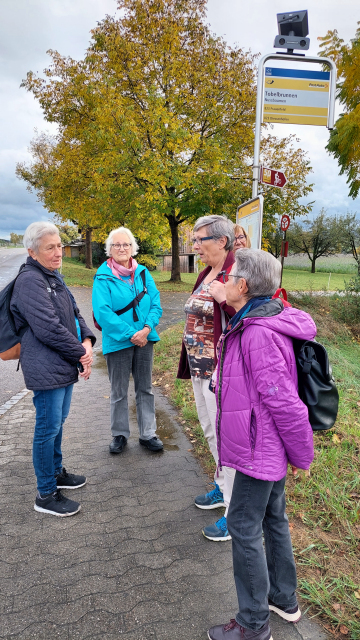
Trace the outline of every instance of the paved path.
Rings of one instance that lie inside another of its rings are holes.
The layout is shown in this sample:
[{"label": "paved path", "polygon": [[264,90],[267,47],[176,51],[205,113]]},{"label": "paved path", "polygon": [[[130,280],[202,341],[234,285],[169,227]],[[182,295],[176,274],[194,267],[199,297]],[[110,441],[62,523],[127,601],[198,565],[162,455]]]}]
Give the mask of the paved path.
[{"label": "paved path", "polygon": [[[64,461],[68,469],[86,473],[89,481],[83,489],[67,493],[81,501],[82,511],[74,517],[61,519],[37,513],[33,509],[35,482],[31,461],[31,446],[34,411],[30,393],[0,418],[0,472],[2,491],[0,495],[1,549],[0,576],[0,638],[28,640],[83,640],[87,639],[118,640],[205,640],[207,626],[229,619],[237,609],[232,573],[231,543],[210,543],[201,535],[201,528],[221,514],[216,511],[210,514],[195,508],[192,498],[205,490],[207,480],[190,450],[191,445],[182,432],[175,413],[164,396],[157,391],[157,409],[158,431],[166,444],[164,454],[153,454],[140,447],[134,417],[134,397],[131,391],[132,436],[123,455],[112,456],[108,453],[109,435],[109,388],[103,356],[97,355],[92,379],[75,385],[71,412],[64,431]],[[276,639],[324,638],[315,625],[312,630],[306,620],[295,627],[274,618],[273,632]]]},{"label": "paved path", "polygon": [[[191,445],[183,433],[174,410],[160,391],[156,390],[158,432],[165,442],[165,451],[161,454],[153,454],[139,446],[135,417],[134,394],[130,393],[131,419],[131,437],[123,454],[114,457],[109,455],[109,387],[104,358],[98,350],[91,380],[75,385],[70,415],[65,426],[63,444],[64,462],[69,470],[87,473],[88,483],[83,489],[66,493],[81,502],[82,511],[74,517],[61,519],[34,512],[35,482],[31,460],[31,448],[34,413],[30,392],[0,418],[0,526],[1,544],[0,567],[0,638],[8,640],[120,640],[206,640],[208,627],[229,620],[236,611],[236,598],[232,574],[231,543],[211,543],[202,536],[201,528],[222,514],[222,510],[206,512],[197,509],[193,503],[194,496],[205,491],[207,481],[191,451]],[[304,619],[296,626],[285,623],[272,614],[273,640],[324,640],[325,636],[317,625]],[[76,295],[86,318],[90,309],[84,290],[78,290]]]}]

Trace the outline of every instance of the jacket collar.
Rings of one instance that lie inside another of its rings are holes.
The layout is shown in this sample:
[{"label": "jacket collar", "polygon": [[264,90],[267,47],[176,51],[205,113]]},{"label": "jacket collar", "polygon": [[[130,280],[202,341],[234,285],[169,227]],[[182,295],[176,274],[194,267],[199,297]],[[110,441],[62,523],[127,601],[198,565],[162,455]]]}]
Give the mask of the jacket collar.
[{"label": "jacket collar", "polygon": [[271,317],[275,316],[279,314],[283,311],[284,307],[280,298],[275,298],[277,299],[272,299],[264,304],[252,310],[251,309],[247,315],[246,313],[246,319],[250,318],[267,317]]},{"label": "jacket collar", "polygon": [[57,278],[58,279],[62,278],[64,277],[59,274],[58,270],[50,271],[52,270],[47,269],[41,265],[38,261],[34,260],[31,256],[29,256],[26,261],[25,266],[28,265],[32,267],[34,267],[40,270],[47,276],[52,276]]}]

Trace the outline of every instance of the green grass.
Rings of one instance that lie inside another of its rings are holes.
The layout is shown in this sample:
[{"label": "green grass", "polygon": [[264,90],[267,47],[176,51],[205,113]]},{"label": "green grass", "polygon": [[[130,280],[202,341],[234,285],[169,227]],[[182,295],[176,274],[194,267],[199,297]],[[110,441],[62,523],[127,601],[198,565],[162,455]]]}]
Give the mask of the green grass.
[{"label": "green grass", "polygon": [[66,284],[69,286],[81,286],[92,287],[93,283],[93,278],[98,268],[86,269],[85,265],[81,262],[73,258],[63,258],[62,265],[62,274],[64,275]]},{"label": "green grass", "polygon": [[162,271],[152,271],[151,273],[160,292],[161,291],[176,291],[191,292],[198,276],[198,274],[194,273],[182,273],[181,276],[182,283],[176,283],[170,282],[170,272]]},{"label": "green grass", "polygon": [[[345,274],[348,276],[356,275],[357,271],[357,267],[355,265],[355,261],[353,264],[335,263],[331,265],[319,265],[316,261],[316,272],[319,273]],[[309,260],[308,264],[303,266],[296,264],[292,265],[285,262],[285,266],[286,270],[290,270],[311,272],[311,265]]]},{"label": "green grass", "polygon": [[[311,468],[311,477],[306,479],[301,472],[296,480],[290,474],[287,479],[287,494],[288,512],[299,581],[299,593],[304,602],[302,608],[310,607],[310,614],[320,617],[323,624],[329,631],[338,634],[340,627],[349,640],[358,640],[360,636],[360,560],[360,473],[359,468],[360,434],[360,344],[348,326],[336,321],[332,314],[331,299],[305,294],[302,299],[291,300],[293,304],[308,311],[314,318],[318,327],[318,338],[327,348],[340,395],[340,404],[338,417],[335,427],[330,431],[314,435],[315,445],[315,458]],[[198,422],[192,389],[190,381],[176,380],[176,374],[184,324],[180,323],[161,334],[161,342],[155,346],[154,371],[155,386],[160,385],[179,410],[180,421],[190,441],[192,449],[210,477],[214,470],[214,463]]]},{"label": "green grass", "polygon": [[[309,271],[289,269],[284,268],[283,285],[288,291],[310,291],[327,290],[329,285],[329,289],[334,291],[344,288],[344,281],[349,279],[349,274],[343,273],[332,273],[329,283],[329,273],[320,273],[311,274]],[[63,263],[62,272],[65,277],[66,283],[70,286],[86,286],[91,287],[93,283],[93,277],[97,269],[86,269],[85,265],[75,259],[68,258],[64,258]],[[152,271],[151,274],[155,281],[159,291],[180,291],[182,292],[191,291],[195,283],[198,274],[193,274],[185,273],[181,274],[182,283],[174,283],[169,281],[171,273],[163,271]]]},{"label": "green grass", "polygon": [[333,273],[329,273],[317,272],[314,274],[308,271],[291,269],[284,268],[283,275],[282,286],[288,291],[325,291],[329,289],[331,291],[336,291],[339,289],[344,289],[344,284],[345,280],[349,280],[351,276],[348,274]]}]

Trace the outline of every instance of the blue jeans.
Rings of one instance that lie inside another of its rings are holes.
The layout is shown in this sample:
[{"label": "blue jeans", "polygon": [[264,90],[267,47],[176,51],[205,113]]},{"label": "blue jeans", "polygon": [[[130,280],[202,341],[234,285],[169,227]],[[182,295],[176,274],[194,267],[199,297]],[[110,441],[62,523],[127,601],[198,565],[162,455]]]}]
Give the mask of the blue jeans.
[{"label": "blue jeans", "polygon": [[[279,481],[275,482],[258,480],[237,471],[235,477],[232,495],[227,519],[228,529],[232,537],[233,561],[234,576],[239,606],[239,612],[236,619],[239,624],[248,629],[259,630],[269,619],[268,598],[281,607],[295,607],[297,603],[295,591],[297,586],[296,573],[287,515],[285,511],[285,477]],[[263,543],[262,534],[264,535],[265,549]]]},{"label": "blue jeans", "polygon": [[49,390],[34,391],[33,401],[36,411],[36,419],[33,444],[33,462],[36,478],[37,476],[37,488],[40,493],[44,495],[55,491],[57,487],[55,476],[62,471],[62,455],[61,448],[63,425],[67,417],[69,412],[73,388],[73,384],[66,387]]}]

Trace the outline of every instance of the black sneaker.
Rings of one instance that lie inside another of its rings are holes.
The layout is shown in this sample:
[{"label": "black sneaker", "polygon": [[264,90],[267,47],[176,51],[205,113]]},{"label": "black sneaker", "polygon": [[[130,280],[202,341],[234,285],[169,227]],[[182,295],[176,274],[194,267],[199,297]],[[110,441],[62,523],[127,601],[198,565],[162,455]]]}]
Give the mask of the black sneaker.
[{"label": "black sneaker", "polygon": [[122,435],[118,435],[120,436],[115,436],[109,446],[109,449],[110,453],[117,454],[122,452],[124,448],[127,443],[127,439]]},{"label": "black sneaker", "polygon": [[60,489],[76,489],[81,487],[85,485],[87,480],[85,476],[72,474],[66,471],[65,467],[62,467],[61,473],[56,476],[57,488]]},{"label": "black sneaker", "polygon": [[42,496],[38,493],[36,497],[34,508],[37,512],[46,513],[61,517],[71,516],[79,512],[81,508],[80,504],[63,496],[59,490],[56,490],[55,492]]},{"label": "black sneaker", "polygon": [[156,436],[155,436],[150,439],[147,440],[139,438],[139,443],[143,446],[154,452],[163,450],[163,444],[161,440]]},{"label": "black sneaker", "polygon": [[274,612],[287,621],[291,622],[296,623],[300,620],[301,616],[301,612],[297,604],[294,608],[283,608],[278,605],[276,605],[269,599],[269,610]]},{"label": "black sneaker", "polygon": [[208,639],[211,640],[272,640],[271,630],[267,622],[261,629],[257,631],[243,627],[237,623],[235,619],[232,619],[228,624],[215,626],[209,629],[208,634]]}]

